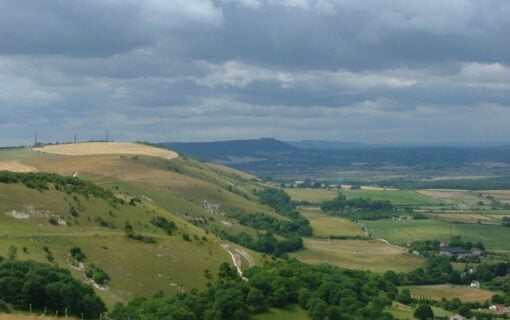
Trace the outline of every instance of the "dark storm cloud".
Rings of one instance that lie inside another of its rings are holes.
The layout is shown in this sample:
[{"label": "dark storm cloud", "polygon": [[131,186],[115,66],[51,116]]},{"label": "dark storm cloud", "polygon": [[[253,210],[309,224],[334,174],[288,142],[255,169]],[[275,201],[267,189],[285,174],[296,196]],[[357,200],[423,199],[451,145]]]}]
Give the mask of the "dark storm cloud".
[{"label": "dark storm cloud", "polygon": [[82,138],[98,138],[107,128],[120,140],[202,140],[271,136],[289,139],[329,139],[383,142],[501,141],[510,136],[504,120],[510,117],[510,21],[510,2],[503,0],[480,1],[470,0],[413,2],[401,0],[348,1],[344,0],[109,0],[66,1],[4,0],[0,7],[0,145],[28,143],[35,130],[48,140],[65,140],[77,131]]}]

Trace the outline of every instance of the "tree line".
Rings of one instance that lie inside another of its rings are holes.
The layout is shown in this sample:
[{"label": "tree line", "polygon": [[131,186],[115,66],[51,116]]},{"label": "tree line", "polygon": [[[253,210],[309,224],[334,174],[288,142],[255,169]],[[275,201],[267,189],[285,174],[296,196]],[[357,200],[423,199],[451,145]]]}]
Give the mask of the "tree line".
[{"label": "tree line", "polygon": [[13,306],[16,310],[33,311],[38,311],[42,313],[45,310],[53,313],[57,310],[60,314],[64,314],[67,310],[67,314],[87,318],[97,318],[98,315],[106,311],[105,305],[102,301],[96,294],[91,286],[73,278],[68,270],[62,269],[45,264],[29,261],[5,260],[0,257],[0,301]]},{"label": "tree line", "polygon": [[363,271],[345,270],[327,265],[313,266],[302,263],[294,259],[271,262],[261,266],[254,267],[246,271],[245,275],[249,281],[243,281],[232,266],[226,263],[220,266],[218,282],[209,285],[205,291],[195,291],[174,295],[158,294],[151,298],[138,297],[130,301],[127,305],[117,304],[111,314],[112,318],[118,320],[130,319],[135,320],[151,319],[180,320],[248,320],[251,315],[263,312],[270,308],[282,308],[290,304],[298,304],[305,309],[313,320],[333,319],[346,320],[353,319],[380,320],[393,319],[392,315],[384,310],[396,297],[397,289],[391,282],[376,274]]},{"label": "tree line", "polygon": [[322,202],[321,205],[321,210],[325,212],[335,213],[344,212],[364,210],[382,211],[387,210],[392,210],[395,208],[389,200],[375,200],[360,198],[347,199],[343,193],[339,193],[334,199]]}]

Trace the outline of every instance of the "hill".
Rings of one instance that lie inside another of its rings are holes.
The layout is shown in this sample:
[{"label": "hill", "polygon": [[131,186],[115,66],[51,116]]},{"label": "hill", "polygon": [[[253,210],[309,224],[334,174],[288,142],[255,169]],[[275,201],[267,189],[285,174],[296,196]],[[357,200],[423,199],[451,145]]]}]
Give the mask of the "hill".
[{"label": "hill", "polygon": [[256,161],[260,159],[272,158],[278,155],[285,155],[297,152],[299,148],[290,145],[281,141],[271,138],[260,138],[262,139],[242,140],[221,141],[211,142],[197,142],[183,143],[173,142],[161,143],[162,146],[175,150],[210,160],[236,162],[247,162]]},{"label": "hill", "polygon": [[[11,247],[15,248],[17,259],[51,263],[70,270],[74,276],[87,282],[91,281],[86,275],[87,270],[102,270],[110,279],[105,288],[98,284],[96,290],[110,307],[116,302],[126,302],[135,295],[149,296],[161,290],[169,293],[203,288],[214,278],[219,267],[224,262],[235,263],[240,271],[261,262],[263,258],[261,254],[238,245],[240,234],[244,235],[243,245],[249,238],[254,244],[267,232],[266,227],[252,224],[242,218],[256,214],[278,224],[291,221],[260,202],[254,192],[262,187],[255,177],[220,165],[210,165],[166,150],[145,145],[106,143],[102,145],[81,144],[49,146],[32,150],[24,148],[0,150],[0,159],[31,168],[38,173],[24,173],[0,172],[0,232],[3,238],[0,244],[0,255],[7,256]],[[76,247],[88,258],[82,265],[73,260],[70,250]],[[272,237],[276,241],[281,241],[282,236]]]}]

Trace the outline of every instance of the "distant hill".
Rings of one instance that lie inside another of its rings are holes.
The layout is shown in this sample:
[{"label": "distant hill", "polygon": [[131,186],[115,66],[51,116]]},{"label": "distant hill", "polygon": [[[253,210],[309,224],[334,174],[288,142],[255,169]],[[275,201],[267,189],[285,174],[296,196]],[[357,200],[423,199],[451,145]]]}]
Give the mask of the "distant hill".
[{"label": "distant hill", "polygon": [[286,143],[295,147],[302,149],[330,150],[347,150],[358,149],[373,148],[377,146],[373,145],[353,142],[337,141],[314,140],[303,140],[299,141],[287,141]]},{"label": "distant hill", "polygon": [[240,140],[221,141],[209,142],[191,142],[187,143],[171,142],[161,143],[160,145],[170,149],[189,154],[210,160],[231,160],[234,158],[244,158],[247,162],[251,157],[253,161],[260,158],[264,159],[268,157],[272,158],[276,155],[285,155],[301,151],[299,148],[273,138],[260,138],[262,139]]}]

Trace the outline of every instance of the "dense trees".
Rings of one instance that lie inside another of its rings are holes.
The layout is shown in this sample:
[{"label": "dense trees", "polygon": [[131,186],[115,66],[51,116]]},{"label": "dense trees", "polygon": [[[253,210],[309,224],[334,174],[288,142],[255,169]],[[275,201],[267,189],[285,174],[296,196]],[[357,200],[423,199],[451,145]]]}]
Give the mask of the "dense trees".
[{"label": "dense trees", "polygon": [[229,233],[220,231],[220,235],[226,239],[257,251],[280,256],[288,252],[298,250],[303,248],[303,240],[299,237],[312,235],[312,229],[308,220],[301,215],[292,202],[288,194],[284,190],[273,188],[264,188],[256,193],[261,203],[267,205],[272,208],[279,214],[289,218],[290,221],[272,217],[262,213],[249,213],[240,208],[234,207],[229,207],[225,208],[225,212],[228,217],[235,219],[241,224],[255,229],[259,231],[256,236],[243,232],[236,235]]},{"label": "dense trees", "polygon": [[0,183],[20,183],[31,189],[42,190],[47,190],[53,185],[55,189],[66,192],[79,194],[88,198],[91,196],[104,199],[114,203],[123,203],[123,200],[116,197],[113,194],[90,182],[73,177],[69,177],[48,173],[17,173],[6,171],[0,171]]},{"label": "dense trees", "polygon": [[29,306],[32,305],[33,310],[58,310],[63,314],[66,308],[69,314],[79,316],[83,313],[86,318],[97,318],[99,314],[105,311],[105,305],[95,293],[91,287],[73,278],[67,270],[57,268],[47,265],[30,261],[3,260],[0,264],[0,299],[12,305],[19,310],[29,310]]},{"label": "dense trees", "polygon": [[283,307],[288,304],[298,304],[308,311],[313,320],[330,319],[392,319],[392,315],[384,311],[396,294],[396,287],[378,275],[363,271],[343,270],[330,266],[312,266],[301,263],[296,260],[274,262],[248,270],[245,275],[250,281],[242,281],[231,265],[225,264],[221,266],[218,282],[209,286],[205,292],[193,291],[189,293],[172,296],[158,295],[149,299],[137,297],[125,306],[117,305],[112,313],[112,317],[119,320],[129,318],[134,320],[151,319],[191,319],[195,320],[202,319],[213,320],[248,319],[250,314],[264,311],[268,307]]},{"label": "dense trees", "polygon": [[361,198],[347,199],[345,195],[340,192],[337,197],[331,200],[322,202],[321,205],[321,210],[328,212],[335,213],[347,211],[372,210],[376,211],[391,210],[394,208],[390,201],[386,200],[374,200]]}]

